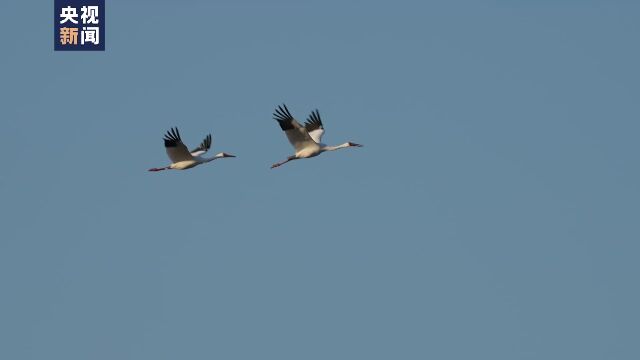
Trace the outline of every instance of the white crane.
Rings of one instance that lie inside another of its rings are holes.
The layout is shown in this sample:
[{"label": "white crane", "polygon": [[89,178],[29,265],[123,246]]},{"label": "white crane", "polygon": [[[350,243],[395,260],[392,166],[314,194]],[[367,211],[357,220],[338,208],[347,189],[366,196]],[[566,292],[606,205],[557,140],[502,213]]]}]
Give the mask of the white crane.
[{"label": "white crane", "polygon": [[295,150],[295,155],[290,156],[284,161],[273,164],[270,168],[276,168],[290,161],[300,159],[314,157],[325,151],[331,151],[351,147],[362,147],[362,145],[350,142],[335,146],[328,146],[320,142],[324,133],[324,128],[319,113],[317,109],[310,114],[303,126],[293,118],[285,104],[275,109],[273,116],[287,136],[289,141]]},{"label": "white crane", "polygon": [[210,158],[201,157],[210,149],[212,142],[211,134],[208,134],[198,147],[190,151],[187,148],[181,139],[180,134],[177,128],[171,128],[164,137],[164,142],[167,154],[172,163],[169,166],[160,168],[152,168],[148,171],[159,171],[172,169],[177,170],[183,170],[191,168],[201,164],[209,162],[220,158],[235,157],[235,156],[227,153],[221,152]]}]

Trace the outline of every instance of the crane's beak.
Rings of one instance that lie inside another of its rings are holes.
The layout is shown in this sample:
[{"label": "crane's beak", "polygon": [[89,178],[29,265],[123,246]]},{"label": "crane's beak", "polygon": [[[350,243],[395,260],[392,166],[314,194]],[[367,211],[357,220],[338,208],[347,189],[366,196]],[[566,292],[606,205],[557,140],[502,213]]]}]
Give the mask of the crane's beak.
[{"label": "crane's beak", "polygon": [[236,156],[231,154],[223,153],[223,157],[236,157]]},{"label": "crane's beak", "polygon": [[350,142],[349,145],[353,147],[363,147],[363,145],[355,143]]}]

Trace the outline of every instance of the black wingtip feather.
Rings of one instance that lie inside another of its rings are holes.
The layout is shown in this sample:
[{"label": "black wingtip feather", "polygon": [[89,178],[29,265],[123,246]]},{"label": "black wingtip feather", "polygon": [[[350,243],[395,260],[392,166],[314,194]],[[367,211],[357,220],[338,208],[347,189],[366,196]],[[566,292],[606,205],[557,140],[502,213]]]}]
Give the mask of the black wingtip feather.
[{"label": "black wingtip feather", "polygon": [[181,141],[180,135],[178,131],[177,127],[173,127],[165,134],[164,139],[165,147],[176,147],[178,143],[182,142]]},{"label": "black wingtip feather", "polygon": [[308,116],[307,121],[305,123],[305,129],[309,132],[321,128],[319,129],[324,129],[323,126],[322,121],[320,117],[319,111],[316,109]]},{"label": "black wingtip feather", "polygon": [[203,140],[200,144],[199,146],[192,150],[191,149],[191,153],[198,151],[207,151],[211,148],[212,142],[212,138],[211,134],[208,134]]},{"label": "black wingtip feather", "polygon": [[293,123],[293,118],[286,105],[283,104],[278,106],[273,114],[273,118],[278,122],[280,126],[283,131],[289,130],[294,128]]}]

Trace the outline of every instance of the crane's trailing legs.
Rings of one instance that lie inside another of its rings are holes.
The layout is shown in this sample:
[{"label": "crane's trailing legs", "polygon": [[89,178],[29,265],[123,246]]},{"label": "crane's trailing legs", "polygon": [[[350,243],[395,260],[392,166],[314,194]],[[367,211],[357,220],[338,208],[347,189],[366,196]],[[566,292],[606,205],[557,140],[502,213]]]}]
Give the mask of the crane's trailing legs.
[{"label": "crane's trailing legs", "polygon": [[161,168],[152,168],[147,171],[155,172],[159,171],[166,170],[170,169],[170,167],[165,167]]},{"label": "crane's trailing legs", "polygon": [[286,160],[276,163],[271,166],[271,169],[278,167],[290,161],[298,159],[298,158],[294,156],[291,156],[286,159]]}]

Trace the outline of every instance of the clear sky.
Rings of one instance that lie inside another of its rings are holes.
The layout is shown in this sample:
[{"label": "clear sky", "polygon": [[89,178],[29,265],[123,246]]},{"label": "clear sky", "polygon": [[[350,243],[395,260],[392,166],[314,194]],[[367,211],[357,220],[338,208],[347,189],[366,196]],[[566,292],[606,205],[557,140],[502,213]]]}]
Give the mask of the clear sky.
[{"label": "clear sky", "polygon": [[[638,166],[640,121],[640,3],[632,1],[330,1],[107,1],[106,52],[53,52],[52,1],[0,1],[2,164],[0,170],[0,358],[13,360],[214,359],[640,359],[639,303],[640,173]],[[270,170],[268,166],[293,152],[270,113],[283,101],[300,121],[317,107],[324,120],[328,145],[352,140],[366,147],[330,153]],[[187,171],[148,173],[147,168],[168,164],[161,137],[170,126],[178,126],[187,145],[195,146],[209,131],[214,135],[213,153],[223,151],[238,155]]]}]

